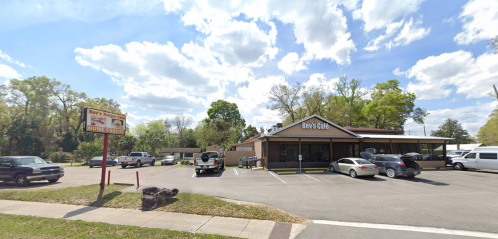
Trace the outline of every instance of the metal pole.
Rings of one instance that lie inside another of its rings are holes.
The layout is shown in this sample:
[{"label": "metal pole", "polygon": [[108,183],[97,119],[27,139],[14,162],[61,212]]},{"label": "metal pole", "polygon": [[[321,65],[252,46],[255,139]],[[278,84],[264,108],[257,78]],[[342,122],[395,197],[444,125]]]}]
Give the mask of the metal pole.
[{"label": "metal pole", "polygon": [[105,187],[105,179],[106,175],[105,174],[106,170],[107,156],[108,138],[108,134],[104,134],[104,144],[103,153],[102,168],[101,185],[101,189],[102,191]]},{"label": "metal pole", "polygon": [[139,188],[139,175],[138,171],[136,171],[137,183],[137,188]]},{"label": "metal pole", "polygon": [[111,172],[112,171],[108,170],[108,180],[107,185],[111,184],[110,183],[110,178]]}]

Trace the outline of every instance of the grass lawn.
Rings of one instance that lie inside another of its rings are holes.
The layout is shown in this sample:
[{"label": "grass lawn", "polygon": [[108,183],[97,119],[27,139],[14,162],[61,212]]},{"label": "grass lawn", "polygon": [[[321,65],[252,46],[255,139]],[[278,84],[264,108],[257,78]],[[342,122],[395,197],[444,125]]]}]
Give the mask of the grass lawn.
[{"label": "grass lawn", "polygon": [[[108,185],[102,193],[99,185],[88,185],[86,186],[74,187],[55,190],[50,189],[32,190],[6,190],[0,191],[0,199],[9,200],[29,201],[78,205],[117,208],[135,209],[139,210],[142,209],[141,198],[141,193],[122,192],[121,190],[129,186],[112,185]],[[212,196],[198,194],[180,193],[171,200],[155,209],[155,211],[161,211],[214,216],[244,218],[250,219],[269,220],[279,222],[302,223],[306,220],[299,217],[268,205],[240,204],[232,202],[227,202]]]},{"label": "grass lawn", "polygon": [[163,229],[149,228],[145,228],[134,226],[127,226],[93,222],[75,221],[60,219],[55,219],[39,217],[0,214],[0,228],[1,234],[0,238],[90,238],[214,238],[233,238],[219,235],[199,234]]},{"label": "grass lawn", "polygon": [[77,167],[83,166],[85,166],[80,163],[74,162],[73,162],[72,166],[71,165],[70,161],[69,163],[67,162],[63,162],[65,163],[51,163],[54,164],[61,165],[65,167]]}]

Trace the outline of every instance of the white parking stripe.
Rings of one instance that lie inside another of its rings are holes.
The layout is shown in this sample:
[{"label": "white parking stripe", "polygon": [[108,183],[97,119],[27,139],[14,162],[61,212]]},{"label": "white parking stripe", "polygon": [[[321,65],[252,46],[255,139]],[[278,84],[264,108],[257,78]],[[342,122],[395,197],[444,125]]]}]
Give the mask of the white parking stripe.
[{"label": "white parking stripe", "polygon": [[191,176],[194,177],[196,176],[196,173],[195,173]]},{"label": "white parking stripe", "polygon": [[367,228],[388,230],[407,231],[428,233],[439,234],[453,235],[460,236],[477,237],[486,238],[494,238],[498,239],[498,234],[494,233],[481,232],[473,231],[457,230],[441,228],[425,227],[406,226],[402,225],[380,224],[367,223],[345,222],[336,221],[318,220],[313,220],[313,222],[317,224],[321,224],[337,226],[342,226],[363,228]]},{"label": "white parking stripe", "polygon": [[302,174],[308,177],[317,181],[321,182],[321,180],[317,179],[306,174]]},{"label": "white parking stripe", "polygon": [[234,174],[237,175],[238,175],[238,173],[236,169],[234,168],[233,167]]},{"label": "white parking stripe", "polygon": [[273,176],[279,180],[284,183],[287,183],[281,179],[274,173],[270,171],[269,173]]}]

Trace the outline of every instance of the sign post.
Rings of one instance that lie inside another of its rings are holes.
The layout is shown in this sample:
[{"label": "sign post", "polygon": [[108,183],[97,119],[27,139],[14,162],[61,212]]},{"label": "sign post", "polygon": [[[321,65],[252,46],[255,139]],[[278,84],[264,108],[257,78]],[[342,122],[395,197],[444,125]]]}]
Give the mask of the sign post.
[{"label": "sign post", "polygon": [[126,115],[108,112],[86,107],[84,113],[84,131],[87,132],[100,133],[104,134],[104,143],[102,164],[101,187],[102,191],[105,187],[105,181],[106,173],[105,175],[107,161],[108,135],[110,134],[121,135],[125,135],[126,131]]},{"label": "sign post", "polygon": [[301,167],[302,155],[300,155],[298,156],[299,162],[299,167],[300,165],[299,169],[300,167],[299,173],[301,173]]}]

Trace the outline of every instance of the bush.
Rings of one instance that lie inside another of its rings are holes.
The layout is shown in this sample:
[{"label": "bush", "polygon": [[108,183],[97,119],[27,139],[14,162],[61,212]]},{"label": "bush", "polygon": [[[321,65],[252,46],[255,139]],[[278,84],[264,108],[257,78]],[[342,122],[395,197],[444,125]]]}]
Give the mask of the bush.
[{"label": "bush", "polygon": [[40,155],[41,158],[45,160],[45,159],[49,159],[50,158],[50,154],[47,152],[42,152]]},{"label": "bush", "polygon": [[50,161],[57,163],[61,163],[62,162],[71,160],[73,157],[72,153],[64,152],[61,154],[58,153],[60,152],[51,152],[49,156]]}]

